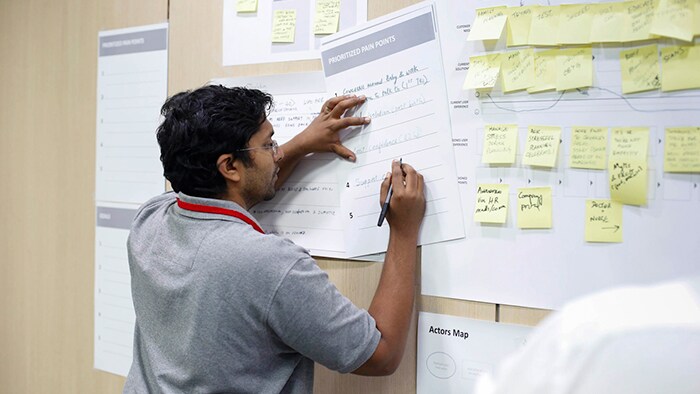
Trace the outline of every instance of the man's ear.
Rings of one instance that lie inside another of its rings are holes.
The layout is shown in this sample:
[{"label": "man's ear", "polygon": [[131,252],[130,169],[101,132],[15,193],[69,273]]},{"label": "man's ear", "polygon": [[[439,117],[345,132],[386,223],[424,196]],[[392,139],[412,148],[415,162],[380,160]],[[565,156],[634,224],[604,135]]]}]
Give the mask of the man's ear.
[{"label": "man's ear", "polygon": [[242,164],[240,160],[234,158],[232,154],[221,154],[217,160],[217,168],[220,173],[226,180],[234,182],[239,182],[241,179],[241,173],[240,171]]}]

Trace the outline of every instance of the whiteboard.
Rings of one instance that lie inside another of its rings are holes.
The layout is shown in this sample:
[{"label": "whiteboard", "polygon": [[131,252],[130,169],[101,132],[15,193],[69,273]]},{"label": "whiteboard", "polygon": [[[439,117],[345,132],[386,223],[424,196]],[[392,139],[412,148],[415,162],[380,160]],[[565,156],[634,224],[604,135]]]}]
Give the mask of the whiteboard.
[{"label": "whiteboard", "polygon": [[[577,296],[614,285],[648,283],[700,273],[700,239],[697,230],[700,219],[700,176],[696,174],[669,174],[663,172],[664,131],[666,127],[700,126],[700,92],[694,90],[666,93],[656,91],[627,95],[621,93],[619,51],[649,43],[634,43],[603,47],[593,44],[593,88],[535,94],[519,93],[503,94],[496,89],[489,96],[461,90],[470,56],[505,50],[505,33],[494,47],[485,48],[482,41],[466,41],[470,25],[474,19],[475,1],[438,1],[438,16],[448,88],[456,165],[467,235],[465,239],[422,247],[422,294],[428,295],[557,310],[565,302]],[[571,126],[646,127],[650,128],[648,195],[647,206],[625,206],[623,210],[623,242],[616,244],[597,244],[584,242],[584,215],[586,198],[610,198],[607,171],[572,169],[568,167]],[[518,187],[552,186],[553,199],[553,225],[551,229],[535,230],[518,229],[515,222],[514,199]],[[562,137],[557,164],[552,170],[538,169],[520,164],[528,125],[562,126]],[[518,124],[518,158],[513,166],[489,166],[481,163],[483,126],[491,123]],[[473,221],[476,184],[499,183],[510,185],[510,208],[506,225],[481,225]],[[535,4],[531,1],[479,2],[478,7],[502,5],[513,6]],[[659,46],[669,45],[667,41],[659,40]]]}]

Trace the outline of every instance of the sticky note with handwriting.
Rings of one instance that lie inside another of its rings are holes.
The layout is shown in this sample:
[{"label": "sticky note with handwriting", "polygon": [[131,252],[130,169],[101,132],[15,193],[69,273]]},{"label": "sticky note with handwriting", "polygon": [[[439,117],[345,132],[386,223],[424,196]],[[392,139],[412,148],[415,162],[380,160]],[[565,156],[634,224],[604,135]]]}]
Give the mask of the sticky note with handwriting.
[{"label": "sticky note with handwriting", "polygon": [[470,63],[468,72],[463,85],[463,89],[482,89],[494,87],[498,79],[501,67],[501,54],[497,53],[487,54],[488,55],[474,56],[470,57]]},{"label": "sticky note with handwriting", "polygon": [[498,40],[502,34],[507,18],[505,6],[497,6],[499,7],[482,8],[476,10],[476,16],[467,39],[468,41],[485,40]]},{"label": "sticky note with handwriting", "polygon": [[253,13],[257,11],[257,4],[258,4],[257,0],[237,0],[236,7],[237,14],[238,13]]},{"label": "sticky note with handwriting", "polygon": [[582,47],[578,48],[574,48],[560,49],[557,54],[557,85],[556,90],[560,91],[564,90],[591,86],[593,81],[592,52],[591,47]]},{"label": "sticky note with handwriting", "polygon": [[693,41],[693,25],[694,11],[696,0],[659,0],[655,10],[650,29],[650,33],[655,35],[679,39],[689,42]]},{"label": "sticky note with handwriting", "polygon": [[543,229],[552,227],[552,192],[551,187],[536,187],[534,188],[519,188],[517,196],[517,224],[519,228]]},{"label": "sticky note with handwriting", "polygon": [[608,166],[611,199],[625,204],[636,205],[644,205],[647,201],[647,188],[648,168],[647,157],[649,137],[649,129],[642,127],[631,127],[627,128],[613,128],[611,132],[611,145]]},{"label": "sticky note with handwriting", "polygon": [[664,156],[664,172],[670,172],[695,173],[700,173],[700,127],[675,127],[673,128],[666,128],[665,133]]},{"label": "sticky note with handwriting", "polygon": [[620,2],[604,3],[591,4],[593,16],[591,24],[590,41],[597,43],[620,42],[622,37],[622,31],[621,26],[624,26],[626,13],[624,3]]},{"label": "sticky note with handwriting", "polygon": [[659,73],[659,64],[658,45],[651,45],[620,51],[620,65],[622,81],[622,90],[625,94],[650,90],[661,88],[661,83]]},{"label": "sticky note with handwriting", "polygon": [[502,88],[504,92],[509,92],[527,89],[534,85],[534,50],[531,48],[508,52],[501,54],[501,73],[503,85]]},{"label": "sticky note with handwriting", "polygon": [[571,130],[571,143],[569,157],[569,166],[573,168],[605,169],[607,156],[608,128],[603,127],[573,126]]},{"label": "sticky note with handwriting", "polygon": [[482,162],[489,164],[511,164],[515,162],[517,143],[518,128],[516,124],[485,124],[483,147]]},{"label": "sticky note with handwriting", "polygon": [[554,46],[558,45],[558,38],[556,32],[558,32],[559,26],[560,6],[533,6],[533,12],[528,40],[529,45],[550,46]]},{"label": "sticky note with handwriting", "polygon": [[551,49],[534,53],[534,75],[533,86],[527,89],[528,93],[533,93],[556,89],[557,75],[557,57],[558,49]]},{"label": "sticky note with handwriting", "polygon": [[319,35],[324,35],[336,33],[338,31],[340,12],[340,0],[316,0],[314,23],[314,34]]},{"label": "sticky note with handwriting", "polygon": [[506,11],[507,15],[507,21],[506,25],[507,31],[507,39],[506,44],[508,47],[513,46],[521,46],[528,45],[528,39],[530,30],[532,13],[532,6],[521,6],[519,7],[508,7]]},{"label": "sticky note with handwriting", "polygon": [[654,7],[656,0],[631,0],[623,3],[624,7],[623,11],[625,22],[622,29],[620,41],[625,42],[644,40],[651,38],[650,32],[650,28],[654,13]]},{"label": "sticky note with handwriting", "polygon": [[523,157],[523,164],[527,165],[545,167],[554,167],[557,159],[561,133],[561,128],[557,126],[529,126],[525,151]]},{"label": "sticky note with handwriting", "polygon": [[623,241],[622,236],[622,215],[623,207],[620,203],[610,200],[597,200],[591,199],[586,201],[585,220],[585,241],[590,242],[596,242],[619,243]]},{"label": "sticky note with handwriting", "polygon": [[562,4],[560,7],[560,16],[558,34],[558,42],[561,44],[587,44],[591,42],[590,38],[593,16],[593,5],[584,3],[582,4]]},{"label": "sticky note with handwriting", "polygon": [[509,186],[505,184],[479,184],[477,188],[474,218],[475,222],[486,223],[495,223],[502,224],[506,222],[507,216],[509,197]]},{"label": "sticky note with handwriting", "polygon": [[287,9],[283,10],[275,10],[273,15],[272,32],[272,36],[271,41],[274,43],[292,43],[295,41],[296,19],[296,10],[292,9]]},{"label": "sticky note with handwriting", "polygon": [[661,49],[661,85],[662,91],[670,91],[687,89],[700,88],[700,56],[700,46],[670,46]]}]

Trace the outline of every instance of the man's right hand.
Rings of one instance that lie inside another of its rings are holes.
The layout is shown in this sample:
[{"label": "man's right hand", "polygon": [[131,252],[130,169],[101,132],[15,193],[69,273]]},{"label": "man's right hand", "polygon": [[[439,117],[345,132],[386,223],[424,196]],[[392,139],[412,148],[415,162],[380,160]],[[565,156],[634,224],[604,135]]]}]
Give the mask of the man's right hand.
[{"label": "man's right hand", "polygon": [[407,232],[407,234],[417,234],[424,216],[425,210],[424,179],[422,175],[417,172],[413,167],[405,163],[402,164],[397,161],[393,161],[392,166],[392,172],[386,177],[381,186],[380,199],[380,206],[385,201],[390,183],[392,186],[392,193],[386,218],[390,225],[392,231]]}]

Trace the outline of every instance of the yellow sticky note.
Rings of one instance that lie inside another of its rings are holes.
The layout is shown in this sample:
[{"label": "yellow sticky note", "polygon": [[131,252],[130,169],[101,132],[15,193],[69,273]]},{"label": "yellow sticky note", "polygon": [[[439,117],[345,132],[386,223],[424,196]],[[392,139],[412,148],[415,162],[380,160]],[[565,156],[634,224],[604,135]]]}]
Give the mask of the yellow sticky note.
[{"label": "yellow sticky note", "polygon": [[532,93],[555,89],[557,80],[557,49],[551,49],[534,53],[534,77],[533,86],[527,89],[528,93]]},{"label": "yellow sticky note", "polygon": [[520,7],[508,7],[506,12],[507,14],[507,21],[506,25],[507,29],[507,47],[528,45],[528,40],[531,24],[532,10],[532,6],[522,6]]},{"label": "yellow sticky note", "polygon": [[531,22],[531,26],[528,38],[529,45],[552,46],[556,46],[558,43],[557,33],[559,26],[560,6],[533,6],[533,12]]},{"label": "yellow sticky note", "polygon": [[625,23],[622,30],[621,37],[621,42],[627,42],[641,40],[645,40],[651,38],[650,32],[650,28],[654,13],[655,5],[658,0],[633,0],[624,3],[624,8],[623,12],[625,19]]},{"label": "yellow sticky note", "polygon": [[517,224],[519,228],[552,228],[552,192],[551,187],[539,187],[537,188],[519,188],[517,198]]},{"label": "yellow sticky note", "polygon": [[314,22],[314,34],[319,35],[323,35],[336,33],[338,31],[340,11],[340,0],[316,0],[316,4]]},{"label": "yellow sticky note", "polygon": [[257,0],[237,0],[236,9],[237,13],[249,13],[256,12],[257,10]]},{"label": "yellow sticky note", "polygon": [[529,126],[525,151],[523,157],[523,164],[532,166],[551,167],[555,166],[558,153],[558,149],[560,144],[561,128],[556,126]]},{"label": "yellow sticky note", "polygon": [[593,16],[593,4],[565,4],[560,6],[560,15],[558,35],[558,42],[561,44],[587,44],[591,42],[590,39]]},{"label": "yellow sticky note", "polygon": [[601,169],[602,170],[606,168],[608,131],[608,128],[601,127],[573,126],[572,128],[570,152],[569,157],[569,166],[573,168]]},{"label": "yellow sticky note", "polygon": [[488,223],[505,223],[507,219],[507,214],[509,198],[509,186],[504,184],[481,184],[477,186],[474,218],[475,222]]},{"label": "yellow sticky note", "polygon": [[275,10],[273,15],[272,32],[272,37],[271,41],[274,43],[292,43],[295,41],[296,19],[296,10],[292,9],[286,10]]},{"label": "yellow sticky note", "polygon": [[531,48],[501,54],[501,73],[503,84],[502,88],[504,92],[508,92],[526,89],[533,86],[534,82],[534,50]]},{"label": "yellow sticky note", "polygon": [[623,209],[622,204],[615,201],[607,200],[586,200],[585,229],[585,240],[588,242],[610,242],[617,243],[622,242],[622,213]]},{"label": "yellow sticky note", "polygon": [[499,164],[511,164],[515,162],[518,129],[516,124],[490,124],[485,126],[482,159],[482,163]]},{"label": "yellow sticky note", "polygon": [[666,128],[665,141],[664,166],[664,172],[700,173],[700,127],[679,127],[677,128]]},{"label": "yellow sticky note", "polygon": [[700,35],[700,0],[695,0],[694,12],[693,25],[693,32],[695,36]]},{"label": "yellow sticky note", "polygon": [[669,46],[661,49],[661,85],[662,91],[668,91],[697,88],[700,88],[700,56],[700,46]]},{"label": "yellow sticky note", "polygon": [[616,2],[614,3],[605,3],[591,4],[593,7],[593,17],[591,25],[591,34],[590,38],[591,42],[620,42],[622,37],[622,30],[620,27],[624,25],[626,19],[625,6],[623,2]]},{"label": "yellow sticky note", "polygon": [[655,11],[650,29],[650,33],[660,36],[675,38],[690,42],[693,40],[694,4],[694,0],[659,0],[658,4]]},{"label": "yellow sticky note", "polygon": [[477,89],[492,88],[496,83],[500,72],[501,64],[501,55],[497,53],[470,57],[470,63],[468,72],[463,85],[463,89]]},{"label": "yellow sticky note", "polygon": [[613,128],[611,132],[611,146],[608,167],[611,198],[624,204],[637,205],[645,205],[647,200],[647,186],[648,170],[647,157],[649,137],[649,128],[631,127],[629,128]]},{"label": "yellow sticky note", "polygon": [[592,85],[593,74],[592,63],[592,52],[591,47],[583,47],[581,48],[574,48],[560,49],[557,55],[557,77],[556,90],[560,91],[570,89],[582,87],[588,87]]},{"label": "yellow sticky note", "polygon": [[620,51],[620,63],[622,82],[622,90],[625,94],[661,88],[661,83],[659,73],[659,65],[658,46],[652,45]]},{"label": "yellow sticky note", "polygon": [[469,34],[467,38],[468,41],[483,40],[498,40],[501,35],[507,19],[506,10],[506,6],[497,6],[499,7],[482,8],[476,10],[476,17]]}]

